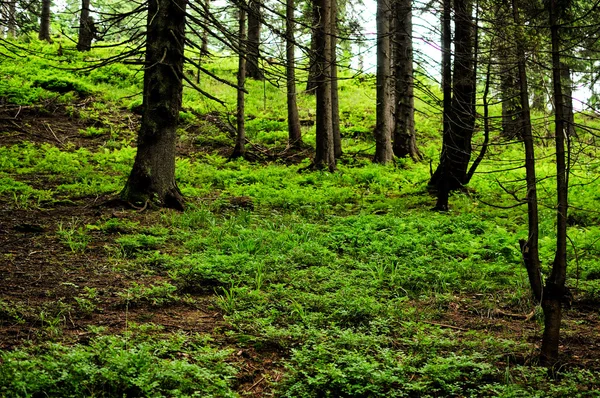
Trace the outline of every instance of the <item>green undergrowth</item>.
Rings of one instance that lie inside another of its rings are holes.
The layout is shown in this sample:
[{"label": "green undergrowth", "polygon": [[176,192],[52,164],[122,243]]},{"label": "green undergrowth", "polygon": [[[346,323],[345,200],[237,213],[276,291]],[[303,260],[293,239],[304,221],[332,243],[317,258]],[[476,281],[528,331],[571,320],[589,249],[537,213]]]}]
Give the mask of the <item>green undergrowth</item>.
[{"label": "green undergrowth", "polygon": [[152,330],[147,326],[134,329],[123,335],[97,335],[90,340],[89,344],[68,347],[54,342],[10,352],[6,351],[0,354],[0,395],[16,397],[48,396],[63,397],[104,397],[127,396],[160,397],[188,397],[192,396],[215,397],[235,397],[232,387],[232,380],[236,369],[226,362],[232,352],[212,347],[209,338],[194,335],[172,334],[164,337],[156,329]]},{"label": "green undergrowth", "polygon": [[[96,328],[87,343],[68,346],[60,331],[70,313],[102,317],[102,295],[93,288],[82,289],[73,300],[38,311],[16,302],[0,300],[0,318],[18,324],[30,321],[42,327],[45,342],[0,353],[0,396],[237,396],[235,381],[245,366],[235,362],[233,352],[247,349],[264,356],[277,353],[276,365],[285,375],[281,378],[264,377],[274,396],[303,397],[578,396],[586,396],[598,389],[598,372],[568,365],[549,373],[535,364],[536,346],[544,319],[538,309],[521,334],[476,325],[497,309],[525,315],[534,308],[517,240],[527,238],[527,213],[515,200],[524,197],[522,144],[493,145],[467,190],[451,195],[449,213],[432,212],[434,198],[426,191],[431,169],[439,157],[439,117],[418,116],[417,125],[424,163],[400,160],[389,166],[372,165],[374,114],[374,82],[351,79],[340,81],[343,144],[346,152],[336,173],[309,171],[310,158],[292,165],[276,162],[231,161],[215,152],[195,151],[197,147],[231,146],[231,138],[201,118],[207,112],[224,112],[192,90],[185,91],[180,134],[194,144],[176,163],[176,180],[188,203],[185,212],[147,209],[142,213],[106,211],[93,220],[73,217],[47,228],[70,256],[89,256],[92,247],[111,266],[101,271],[126,275],[136,282],[111,288],[112,305],[121,312],[143,308],[169,313],[177,308],[195,308],[201,298],[209,301],[210,310],[224,315],[224,323],[209,337],[171,333],[146,323],[120,334]],[[101,123],[74,130],[85,138],[107,137],[107,143],[93,149],[24,142],[0,147],[0,202],[9,210],[33,209],[49,212],[58,207],[88,205],[99,197],[119,194],[132,166],[135,150],[120,123],[104,113],[115,104],[125,107],[137,104],[142,75],[126,65],[115,65],[85,73],[44,67],[46,59],[29,55],[21,64],[0,62],[0,96],[13,104],[39,104],[50,99],[63,102],[75,117]],[[600,301],[600,219],[594,209],[599,198],[592,151],[583,145],[577,152],[580,166],[572,178],[569,258],[568,283],[579,300]],[[286,95],[281,88],[249,81],[247,136],[256,143],[275,148],[285,145],[286,125],[281,106]],[[553,150],[539,138],[540,250],[544,274],[548,274],[554,254]],[[101,51],[83,55],[67,49],[58,65],[79,67],[101,56]],[[233,105],[235,91],[202,77],[203,88]],[[299,99],[301,119],[313,119],[314,97],[303,94]],[[233,61],[216,59],[207,64],[209,70],[231,77]],[[58,46],[29,44],[49,57]],[[307,123],[303,131],[308,144],[314,141],[314,128]],[[73,104],[94,97],[84,113]],[[592,145],[593,136],[581,141]]]}]

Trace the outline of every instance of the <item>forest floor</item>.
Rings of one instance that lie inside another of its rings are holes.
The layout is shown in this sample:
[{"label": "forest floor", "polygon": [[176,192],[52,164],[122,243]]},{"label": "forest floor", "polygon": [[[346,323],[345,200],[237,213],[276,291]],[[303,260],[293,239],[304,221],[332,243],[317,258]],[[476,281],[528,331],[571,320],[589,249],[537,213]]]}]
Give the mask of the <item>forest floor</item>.
[{"label": "forest floor", "polygon": [[[114,195],[64,197],[50,204],[15,209],[13,197],[0,195],[0,243],[2,258],[0,262],[0,302],[21,304],[20,308],[0,308],[0,349],[9,350],[48,340],[69,344],[86,343],[90,336],[89,326],[103,326],[109,334],[120,334],[126,331],[130,322],[159,324],[164,332],[208,333],[223,347],[234,348],[229,360],[238,370],[235,388],[243,396],[269,396],[271,388],[284,374],[283,360],[289,357],[290,350],[279,346],[241,346],[225,333],[231,326],[215,302],[216,294],[209,289],[190,293],[185,300],[157,304],[151,300],[131,300],[122,293],[138,286],[155,286],[167,281],[165,275],[120,265],[120,258],[113,255],[121,231],[118,226],[108,233],[99,229],[86,230],[87,242],[83,252],[64,242],[81,228],[108,220],[123,220],[120,225],[135,224],[142,229],[158,225],[167,210],[135,209],[117,201]],[[510,358],[513,364],[528,365],[535,361],[542,328],[533,307],[530,314],[522,308],[503,308],[500,291],[496,308],[481,294],[454,294],[434,319],[424,318],[422,322],[452,331],[458,341],[474,332],[481,333],[498,340],[506,339],[530,343],[531,350]],[[3,108],[0,120],[0,147],[20,144],[25,141],[54,146],[64,151],[75,151],[82,147],[95,152],[104,145],[107,137],[82,137],[79,132],[87,124],[58,106],[50,112],[39,112],[34,108]],[[561,351],[564,367],[600,370],[600,326],[597,303],[575,301],[565,316]],[[9,176],[36,189],[47,190],[65,182],[52,176],[14,173]],[[409,304],[417,312],[427,312],[440,303],[428,300],[412,299]],[[135,132],[138,121],[135,115],[124,112],[118,112],[112,115]],[[183,142],[178,149],[180,157],[197,156],[198,147],[192,147]],[[225,155],[230,147],[204,149]],[[495,364],[500,368],[508,366],[507,362],[499,361]],[[164,255],[170,251],[168,246],[160,249]],[[134,133],[128,136],[132,145]],[[18,316],[12,316],[9,311],[18,312]]]}]

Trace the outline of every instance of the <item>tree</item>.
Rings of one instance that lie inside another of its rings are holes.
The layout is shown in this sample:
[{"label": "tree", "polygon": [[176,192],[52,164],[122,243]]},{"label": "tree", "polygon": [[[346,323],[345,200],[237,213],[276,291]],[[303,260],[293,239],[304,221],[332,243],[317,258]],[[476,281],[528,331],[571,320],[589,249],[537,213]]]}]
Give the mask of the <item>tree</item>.
[{"label": "tree", "polygon": [[137,144],[137,152],[132,170],[125,186],[121,193],[122,199],[131,203],[144,205],[150,202],[160,206],[183,210],[184,202],[175,180],[175,152],[176,132],[182,99],[182,85],[186,12],[187,0],[149,0],[148,6],[143,101],[143,114]]},{"label": "tree", "polygon": [[412,25],[412,6],[410,0],[395,0],[394,7],[394,40],[393,44],[394,50],[394,98],[395,106],[393,130],[393,152],[396,157],[410,157],[415,161],[421,160],[421,156],[416,144],[414,117],[414,85],[413,62]]},{"label": "tree", "polygon": [[49,42],[52,42],[50,34],[51,12],[51,0],[42,0],[42,5],[40,22],[39,33],[39,39]]},{"label": "tree", "polygon": [[338,0],[331,0],[332,7],[331,8],[331,44],[330,48],[331,52],[331,80],[332,116],[332,131],[334,142],[334,155],[336,159],[342,155],[341,132],[339,118],[339,106],[338,83],[337,47],[338,23]]},{"label": "tree", "polygon": [[556,212],[557,219],[556,226],[556,251],[550,276],[547,280],[543,291],[542,304],[544,315],[544,330],[540,357],[543,364],[552,365],[557,361],[559,345],[560,327],[562,316],[562,303],[568,294],[565,286],[567,265],[567,222],[568,200],[568,171],[566,161],[565,138],[568,132],[566,108],[563,102],[561,63],[561,46],[560,25],[566,21],[561,21],[561,15],[565,9],[564,5],[559,6],[559,0],[550,0],[548,6],[551,43],[552,69],[555,122],[556,178],[557,205]]},{"label": "tree", "polygon": [[288,125],[288,142],[290,147],[300,147],[302,143],[301,130],[296,96],[295,58],[294,31],[295,27],[294,18],[294,0],[286,0],[286,70]]},{"label": "tree", "polygon": [[538,304],[542,298],[542,279],[539,255],[539,225],[536,170],[535,163],[535,153],[529,103],[529,89],[526,65],[525,51],[523,45],[525,40],[519,10],[516,4],[516,0],[512,0],[512,11],[514,24],[516,32],[516,48],[520,104],[520,113],[516,119],[520,124],[520,129],[525,151],[525,160],[526,182],[527,187],[526,200],[528,208],[528,239],[519,242],[534,299]]},{"label": "tree", "polygon": [[239,19],[238,48],[239,52],[238,56],[237,89],[237,111],[236,115],[237,123],[237,128],[236,143],[231,158],[243,157],[245,154],[245,142],[246,138],[245,129],[245,96],[244,90],[246,75],[246,61],[247,51],[246,44],[247,40],[246,27],[246,14],[245,5],[241,4],[239,7]]},{"label": "tree", "polygon": [[[475,44],[473,16],[472,17],[473,5],[472,0],[454,0],[455,25],[454,44],[455,52],[453,66],[452,89],[452,98],[450,103],[447,76],[443,71],[444,105],[444,125],[442,149],[440,163],[432,177],[429,184],[437,189],[437,201],[435,209],[443,211],[448,210],[448,198],[449,192],[459,189],[466,183],[468,168],[472,150],[471,143],[475,125],[475,109],[474,104],[476,84],[475,63]],[[445,1],[443,37],[448,41],[447,25],[448,21],[446,12],[449,1]],[[446,42],[442,47],[445,56],[447,51]],[[447,68],[447,60],[444,59],[443,68]]]},{"label": "tree", "polygon": [[377,48],[376,99],[376,119],[375,138],[376,144],[374,162],[384,164],[389,162],[393,159],[392,136],[393,121],[392,116],[392,96],[391,61],[391,42],[390,38],[391,4],[390,0],[377,0],[377,11],[376,15],[377,29]]},{"label": "tree", "polygon": [[17,0],[13,0],[11,1],[6,1],[0,2],[0,12],[2,16],[0,24],[0,36],[2,36],[2,31],[6,26],[6,33],[8,37],[16,37],[17,26],[16,19],[16,10]]},{"label": "tree", "polygon": [[248,4],[248,8],[247,51],[247,77],[257,80],[264,80],[264,72],[259,68],[260,49],[261,15],[261,4],[260,0],[250,0]]},{"label": "tree", "polygon": [[336,170],[336,162],[334,150],[334,141],[332,125],[332,101],[331,78],[330,74],[331,70],[331,0],[315,0],[313,7],[315,14],[315,20],[318,22],[315,28],[315,33],[316,50],[315,54],[316,78],[317,85],[316,90],[316,149],[314,163],[314,167],[318,169],[327,168],[331,171]]},{"label": "tree", "polygon": [[318,85],[317,78],[318,71],[317,60],[317,27],[321,21],[320,20],[320,16],[315,9],[316,6],[310,2],[309,3],[312,7],[311,11],[312,21],[311,37],[309,54],[308,59],[309,63],[308,68],[308,74],[305,92],[308,94],[312,94],[316,93],[317,85]]},{"label": "tree", "polygon": [[82,52],[91,50],[91,45],[94,38],[96,29],[95,28],[94,19],[90,15],[90,0],[82,0],[81,6],[79,26],[79,33],[77,46],[77,50]]}]

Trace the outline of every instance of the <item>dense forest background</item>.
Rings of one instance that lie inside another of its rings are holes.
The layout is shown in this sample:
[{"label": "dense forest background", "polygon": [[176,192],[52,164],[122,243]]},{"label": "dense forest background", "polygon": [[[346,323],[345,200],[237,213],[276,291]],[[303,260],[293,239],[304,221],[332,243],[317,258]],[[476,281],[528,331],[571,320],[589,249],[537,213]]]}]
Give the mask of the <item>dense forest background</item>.
[{"label": "dense forest background", "polygon": [[301,1],[57,1],[1,0],[0,5],[0,213],[0,396],[346,396],[350,397],[483,396],[594,396],[598,389],[599,351],[600,234],[598,208],[598,3],[571,0],[523,1],[445,0],[426,2],[383,0],[371,3],[329,0]]}]

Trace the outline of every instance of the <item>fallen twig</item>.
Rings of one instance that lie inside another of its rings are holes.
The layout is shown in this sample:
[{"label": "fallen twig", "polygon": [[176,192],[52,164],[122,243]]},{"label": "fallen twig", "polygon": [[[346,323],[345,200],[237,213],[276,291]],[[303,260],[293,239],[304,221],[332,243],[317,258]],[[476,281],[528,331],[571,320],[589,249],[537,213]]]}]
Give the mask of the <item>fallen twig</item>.
[{"label": "fallen twig", "polygon": [[469,329],[467,329],[451,325],[447,324],[440,323],[429,321],[421,321],[424,323],[433,325],[441,327],[453,329],[463,331],[469,331]]}]

